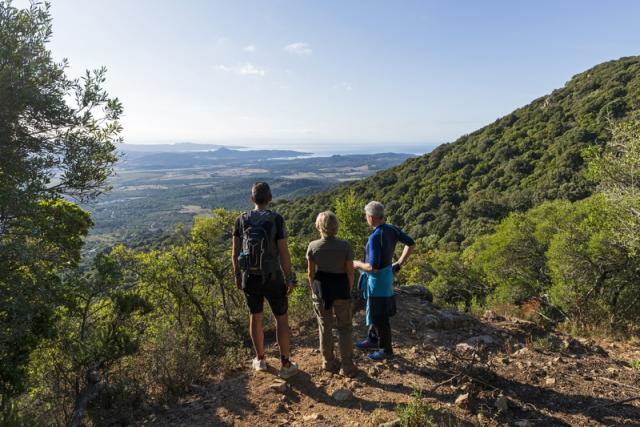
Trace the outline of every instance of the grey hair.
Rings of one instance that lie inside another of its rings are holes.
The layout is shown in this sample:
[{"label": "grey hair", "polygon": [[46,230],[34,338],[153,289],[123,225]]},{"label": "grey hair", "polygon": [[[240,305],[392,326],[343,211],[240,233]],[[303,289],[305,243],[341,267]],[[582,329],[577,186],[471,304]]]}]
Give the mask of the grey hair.
[{"label": "grey hair", "polygon": [[376,218],[380,219],[384,218],[384,205],[381,203],[377,201],[370,201],[365,207],[365,213],[370,216]]}]

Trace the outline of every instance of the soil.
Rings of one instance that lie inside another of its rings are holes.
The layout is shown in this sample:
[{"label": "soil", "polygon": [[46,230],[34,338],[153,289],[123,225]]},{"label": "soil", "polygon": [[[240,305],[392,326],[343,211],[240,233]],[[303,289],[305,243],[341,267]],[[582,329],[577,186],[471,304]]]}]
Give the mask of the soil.
[{"label": "soil", "polygon": [[[488,312],[480,319],[449,310],[439,310],[426,300],[419,287],[405,289],[397,295],[398,313],[392,320],[395,357],[380,363],[368,360],[365,353],[355,350],[355,361],[361,372],[352,380],[323,370],[315,321],[292,326],[292,357],[302,370],[276,391],[278,359],[277,344],[270,343],[268,353],[269,371],[252,372],[249,360],[244,369],[227,373],[224,379],[198,388],[171,407],[165,407],[135,424],[166,426],[374,426],[397,419],[397,405],[410,403],[416,390],[422,393],[418,400],[429,406],[434,425],[461,426],[473,425],[554,426],[583,426],[640,425],[640,370],[628,362],[640,359],[640,342],[578,339],[558,332],[549,332],[530,322],[504,317]],[[363,312],[354,315],[354,339],[364,338]],[[352,397],[343,402],[331,396],[338,388],[352,391]]]}]

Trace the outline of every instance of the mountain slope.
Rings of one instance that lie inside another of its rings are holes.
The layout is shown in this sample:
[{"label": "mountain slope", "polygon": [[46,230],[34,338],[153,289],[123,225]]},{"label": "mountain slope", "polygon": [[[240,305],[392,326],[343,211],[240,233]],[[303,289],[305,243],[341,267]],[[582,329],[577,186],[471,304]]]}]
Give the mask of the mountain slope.
[{"label": "mountain slope", "polygon": [[606,62],[573,77],[564,87],[538,99],[489,125],[448,144],[441,145],[432,152],[358,182],[338,187],[320,194],[279,204],[278,208],[288,219],[293,233],[312,233],[314,214],[332,206],[335,198],[352,190],[365,199],[376,199],[386,204],[390,221],[407,228],[414,236],[432,241],[461,242],[491,230],[494,225],[511,211],[527,209],[545,200],[561,198],[577,200],[591,195],[592,187],[581,175],[584,162],[580,154],[585,147],[606,142],[609,138],[609,120],[623,118],[640,110],[640,57],[634,56]]},{"label": "mountain slope", "polygon": [[[142,419],[118,421],[138,425],[195,427],[200,426],[251,426],[262,425],[307,427],[334,426],[358,427],[379,426],[398,417],[398,406],[413,403],[413,409],[426,408],[433,422],[423,426],[489,426],[518,425],[524,421],[536,426],[636,425],[640,419],[640,402],[634,389],[640,374],[624,361],[640,357],[640,346],[631,342],[591,341],[553,332],[549,333],[531,323],[500,317],[478,319],[450,310],[439,310],[407,288],[397,294],[398,313],[393,322],[396,357],[381,363],[368,360],[365,353],[355,349],[354,360],[362,372],[353,380],[323,371],[315,320],[293,327],[293,356],[302,371],[284,383],[277,378],[278,350],[272,339],[267,341],[268,372],[254,372],[245,364],[242,370],[226,373],[225,379],[192,386],[192,391],[172,405],[162,409],[158,408]],[[354,337],[366,336],[362,311],[356,314]],[[509,407],[500,411],[496,406],[500,394]],[[337,390],[348,390],[346,401],[334,397]],[[422,399],[412,398],[412,393],[421,390]]]}]

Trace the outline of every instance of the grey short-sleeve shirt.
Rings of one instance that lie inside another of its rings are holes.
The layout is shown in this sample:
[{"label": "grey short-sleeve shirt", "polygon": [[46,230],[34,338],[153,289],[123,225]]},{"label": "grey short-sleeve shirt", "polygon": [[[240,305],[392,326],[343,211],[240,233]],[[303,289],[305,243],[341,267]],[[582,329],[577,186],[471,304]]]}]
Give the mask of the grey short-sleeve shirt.
[{"label": "grey short-sleeve shirt", "polygon": [[309,244],[306,255],[308,259],[316,263],[318,271],[323,271],[329,273],[345,273],[345,262],[354,260],[353,249],[348,241],[338,239],[334,237],[330,237],[313,241]]}]

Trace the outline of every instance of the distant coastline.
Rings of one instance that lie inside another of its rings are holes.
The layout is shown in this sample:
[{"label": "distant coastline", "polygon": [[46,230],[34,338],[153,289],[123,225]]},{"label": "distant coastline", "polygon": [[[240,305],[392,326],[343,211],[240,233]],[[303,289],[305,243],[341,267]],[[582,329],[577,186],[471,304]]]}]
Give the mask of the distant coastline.
[{"label": "distant coastline", "polygon": [[241,145],[211,144],[186,142],[161,144],[133,144],[125,143],[118,146],[119,150],[131,153],[158,153],[181,152],[214,151],[222,148],[245,151],[261,151],[268,150],[279,151],[288,150],[305,152],[300,156],[309,157],[321,157],[335,155],[346,155],[369,154],[385,152],[402,153],[420,155],[428,153],[440,144],[438,143],[411,143],[379,142],[367,143],[361,142],[351,143],[347,142],[313,141],[301,141],[297,142],[289,141],[242,141]]}]

